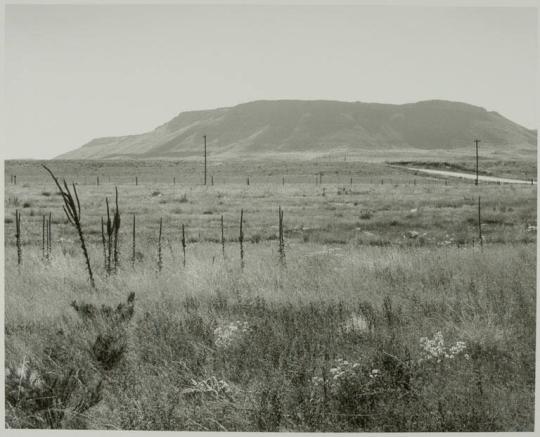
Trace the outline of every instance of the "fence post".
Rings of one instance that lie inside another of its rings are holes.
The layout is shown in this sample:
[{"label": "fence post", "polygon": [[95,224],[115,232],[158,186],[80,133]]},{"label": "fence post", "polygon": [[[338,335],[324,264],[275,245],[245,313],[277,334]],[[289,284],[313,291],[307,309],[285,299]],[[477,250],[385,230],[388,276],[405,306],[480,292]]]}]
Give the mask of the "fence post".
[{"label": "fence post", "polygon": [[132,231],[132,258],[131,260],[132,268],[134,268],[136,253],[136,218],[135,214],[133,214]]},{"label": "fence post", "polygon": [[162,232],[162,217],[160,217],[159,231],[158,242],[158,271],[161,272],[162,268],[162,248],[161,244]]},{"label": "fence post", "polygon": [[239,232],[240,253],[241,265],[242,270],[244,267],[244,252],[243,243],[244,239],[243,228],[243,209],[241,209],[240,219]]},{"label": "fence post", "polygon": [[483,249],[483,241],[481,225],[481,200],[479,195],[478,200],[478,228],[479,238],[481,249],[482,251]]}]

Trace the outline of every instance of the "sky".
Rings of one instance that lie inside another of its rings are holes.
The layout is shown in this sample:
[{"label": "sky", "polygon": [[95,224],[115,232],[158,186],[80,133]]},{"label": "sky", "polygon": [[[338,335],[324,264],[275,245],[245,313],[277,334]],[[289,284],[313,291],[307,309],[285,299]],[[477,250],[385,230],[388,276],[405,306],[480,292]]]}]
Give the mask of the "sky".
[{"label": "sky", "polygon": [[338,6],[126,5],[7,5],[5,15],[4,61],[5,127],[4,159],[51,158],[74,149],[97,137],[136,134],[151,130],[184,111],[232,106],[252,100],[295,99],[322,99],[390,103],[406,103],[432,99],[459,101],[485,107],[529,128],[536,128],[537,11],[532,8],[490,7]]}]

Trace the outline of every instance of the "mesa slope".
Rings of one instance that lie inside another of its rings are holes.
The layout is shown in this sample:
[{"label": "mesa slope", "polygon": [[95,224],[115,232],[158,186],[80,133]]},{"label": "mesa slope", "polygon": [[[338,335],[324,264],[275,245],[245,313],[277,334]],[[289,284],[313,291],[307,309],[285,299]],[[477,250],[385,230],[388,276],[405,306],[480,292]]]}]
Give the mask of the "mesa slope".
[{"label": "mesa slope", "polygon": [[57,157],[61,159],[179,159],[200,158],[203,134],[208,137],[208,152],[216,159],[259,158],[278,155],[307,158],[335,153],[361,154],[381,152],[401,153],[414,150],[421,154],[439,150],[451,151],[470,146],[473,138],[481,138],[483,147],[491,148],[503,153],[513,150],[536,150],[536,133],[509,120],[497,113],[464,103],[435,100],[399,105],[356,102],[280,100],[276,101],[257,101],[226,108],[198,111],[184,112],[152,131],[137,135],[97,138],[79,148]]}]

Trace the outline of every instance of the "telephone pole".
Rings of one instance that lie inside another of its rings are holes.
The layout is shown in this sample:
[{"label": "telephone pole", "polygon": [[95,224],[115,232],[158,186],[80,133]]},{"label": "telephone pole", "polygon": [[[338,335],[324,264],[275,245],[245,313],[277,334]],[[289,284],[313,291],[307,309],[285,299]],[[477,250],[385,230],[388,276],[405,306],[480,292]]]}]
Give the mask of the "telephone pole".
[{"label": "telephone pole", "polygon": [[207,183],[207,154],[206,139],[206,135],[203,135],[204,141],[204,184],[206,187]]},{"label": "telephone pole", "polygon": [[478,152],[478,145],[480,141],[481,140],[475,139],[474,142],[475,142],[476,154],[476,174],[475,185],[478,185],[479,175],[479,170],[478,161],[479,157]]}]

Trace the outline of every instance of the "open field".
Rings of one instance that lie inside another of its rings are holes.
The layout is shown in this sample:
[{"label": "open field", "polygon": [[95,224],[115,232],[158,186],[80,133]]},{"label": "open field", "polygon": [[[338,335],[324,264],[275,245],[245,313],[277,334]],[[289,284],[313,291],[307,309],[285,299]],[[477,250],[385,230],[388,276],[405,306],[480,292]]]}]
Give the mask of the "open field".
[{"label": "open field", "polygon": [[[129,163],[83,163],[50,162],[51,169],[69,181],[78,181],[84,227],[91,242],[98,245],[101,241],[100,220],[106,215],[105,196],[113,202],[115,185],[119,190],[119,204],[123,219],[119,238],[128,247],[130,243],[132,214],[137,215],[137,237],[147,249],[157,238],[159,219],[163,217],[163,235],[166,240],[179,241],[181,223],[186,226],[188,241],[220,241],[220,215],[224,216],[225,238],[229,241],[237,241],[240,209],[244,210],[246,240],[255,242],[277,238],[277,209],[280,204],[284,209],[286,239],[327,244],[416,245],[469,244],[478,236],[477,215],[478,194],[481,196],[483,234],[486,242],[536,242],[536,234],[527,230],[530,225],[536,225],[536,187],[487,184],[476,187],[470,182],[454,180],[449,181],[423,176],[378,164],[346,163],[294,163],[284,164],[240,163],[211,166],[208,173],[214,175],[214,186],[201,186],[201,165],[194,163],[182,164],[157,162]],[[53,233],[77,245],[75,232],[67,222],[61,207],[62,201],[52,180],[39,163],[28,163],[6,166],[6,244],[14,244],[13,233],[8,225],[12,222],[15,209],[20,209],[23,218],[24,244],[40,245],[42,236],[42,215],[52,213]],[[9,183],[9,174],[17,174],[17,186]],[[316,173],[323,173],[322,184],[316,184]],[[410,231],[420,234],[415,238],[406,238]],[[251,173],[250,186],[244,176]],[[96,186],[96,177],[100,177],[100,185]]]},{"label": "open field", "polygon": [[[6,420],[9,427],[182,430],[275,431],[532,431],[534,424],[536,269],[536,186],[511,186],[429,178],[377,163],[339,162],[246,162],[210,164],[214,186],[201,186],[201,163],[118,162],[47,162],[56,175],[78,183],[82,222],[97,289],[90,287],[76,232],[64,216],[58,190],[39,162],[6,162],[5,221],[5,316],[7,384]],[[106,216],[105,196],[114,208],[114,186],[118,186],[121,217],[118,270],[107,275],[103,254],[100,217]],[[42,219],[52,212],[52,254],[48,260],[42,256]],[[284,209],[285,263],[280,263],[278,251],[278,205]],[[14,213],[21,211],[22,265],[17,265]],[[239,210],[244,209],[244,268],[239,260]],[[481,199],[483,249],[478,244],[478,195]],[[136,258],[132,260],[132,215],[136,217]],[[187,242],[185,264],[181,243],[181,224],[185,225]],[[159,218],[163,218],[161,257],[158,248]],[[222,252],[220,218],[224,217],[225,257]]]}]

